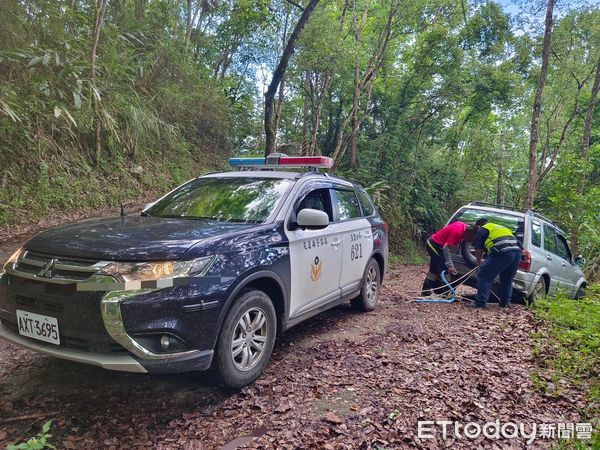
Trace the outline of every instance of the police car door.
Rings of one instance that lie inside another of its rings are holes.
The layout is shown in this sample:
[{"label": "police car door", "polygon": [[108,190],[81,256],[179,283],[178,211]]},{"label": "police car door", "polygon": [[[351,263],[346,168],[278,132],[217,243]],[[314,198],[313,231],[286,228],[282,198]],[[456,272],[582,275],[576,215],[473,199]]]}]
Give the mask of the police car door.
[{"label": "police car door", "polygon": [[[331,190],[322,184],[318,185],[313,184],[302,189],[295,201],[287,222],[286,231],[289,240],[291,273],[290,304],[290,318],[296,317],[331,301],[338,299],[340,295],[339,284],[343,251],[341,225],[333,222],[333,214]],[[319,229],[302,229],[294,225],[296,215],[300,210],[306,208],[318,209],[327,213],[331,221],[327,227]]]},{"label": "police car door", "polygon": [[338,187],[334,191],[335,205],[343,235],[343,247],[342,270],[340,280],[340,287],[343,295],[357,291],[361,286],[365,267],[373,251],[373,240],[371,224],[363,215],[360,204],[353,187]]}]

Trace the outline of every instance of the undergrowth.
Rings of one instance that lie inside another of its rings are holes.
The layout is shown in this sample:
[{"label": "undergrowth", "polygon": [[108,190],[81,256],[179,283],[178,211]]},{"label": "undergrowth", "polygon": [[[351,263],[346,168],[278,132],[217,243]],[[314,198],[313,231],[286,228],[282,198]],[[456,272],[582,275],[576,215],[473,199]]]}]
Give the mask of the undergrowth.
[{"label": "undergrowth", "polygon": [[153,161],[147,160],[133,165],[124,161],[104,161],[101,167],[97,168],[83,160],[67,168],[61,164],[49,164],[44,161],[39,162],[37,169],[29,169],[15,175],[22,181],[4,190],[0,189],[0,227],[21,223],[34,222],[66,212],[78,211],[84,208],[98,209],[113,206],[117,210],[119,203],[149,197],[156,197],[184,182],[207,171],[222,169],[224,162],[214,155],[203,158],[190,158],[183,152]]},{"label": "undergrowth", "polygon": [[552,298],[544,298],[537,301],[533,308],[535,315],[543,324],[534,335],[535,345],[534,353],[538,362],[538,368],[533,375],[534,386],[547,395],[558,396],[568,395],[568,388],[574,388],[582,392],[586,400],[586,407],[582,410],[583,420],[594,423],[595,434],[591,445],[600,449],[600,433],[598,432],[600,412],[600,285],[593,285],[588,288],[586,297],[581,300],[572,300],[562,293]]},{"label": "undergrowth", "polygon": [[8,450],[34,450],[55,449],[57,448],[48,442],[53,436],[53,435],[49,433],[52,423],[52,419],[43,424],[42,431],[38,435],[29,439],[25,442],[18,444],[14,445],[10,445],[5,448]]}]

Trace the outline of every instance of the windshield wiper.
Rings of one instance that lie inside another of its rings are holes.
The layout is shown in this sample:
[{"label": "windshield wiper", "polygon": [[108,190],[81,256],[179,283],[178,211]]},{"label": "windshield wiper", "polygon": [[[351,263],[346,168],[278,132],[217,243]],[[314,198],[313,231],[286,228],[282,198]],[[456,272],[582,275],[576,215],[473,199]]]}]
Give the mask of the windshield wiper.
[{"label": "windshield wiper", "polygon": [[141,211],[140,215],[144,217],[154,217],[152,216],[148,213],[144,211]]}]

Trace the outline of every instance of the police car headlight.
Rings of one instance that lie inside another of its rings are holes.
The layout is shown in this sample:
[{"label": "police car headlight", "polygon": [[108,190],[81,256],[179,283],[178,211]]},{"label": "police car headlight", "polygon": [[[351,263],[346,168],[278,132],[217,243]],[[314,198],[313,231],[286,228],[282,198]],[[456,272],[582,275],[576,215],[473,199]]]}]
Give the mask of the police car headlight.
[{"label": "police car headlight", "polygon": [[193,277],[203,276],[207,272],[215,258],[211,256],[189,260],[177,261],[165,261],[136,263],[120,262],[112,262],[103,267],[98,273],[102,275],[109,275],[121,281],[146,281],[170,278]]},{"label": "police car headlight", "polygon": [[0,270],[0,274],[1,273],[6,270],[9,266],[15,264],[17,261],[22,251],[22,248],[19,248],[18,250],[13,253],[2,267],[2,270]]}]

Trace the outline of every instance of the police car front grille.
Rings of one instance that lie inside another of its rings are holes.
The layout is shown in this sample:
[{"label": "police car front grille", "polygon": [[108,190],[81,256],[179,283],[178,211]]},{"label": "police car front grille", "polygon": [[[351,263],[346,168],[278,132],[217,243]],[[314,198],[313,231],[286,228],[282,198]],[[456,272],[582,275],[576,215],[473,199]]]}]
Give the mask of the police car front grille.
[{"label": "police car front grille", "polygon": [[21,295],[15,295],[15,304],[19,307],[34,308],[45,313],[61,313],[64,308],[60,303]]},{"label": "police car front grille", "polygon": [[[99,262],[97,261],[73,258],[57,257],[28,251],[24,251],[19,257],[12,271],[12,275],[18,276],[21,274],[27,278],[37,277],[41,281],[46,281],[75,282],[85,281],[98,270],[95,265]],[[54,264],[51,273],[39,275],[48,264],[54,261]]]}]

